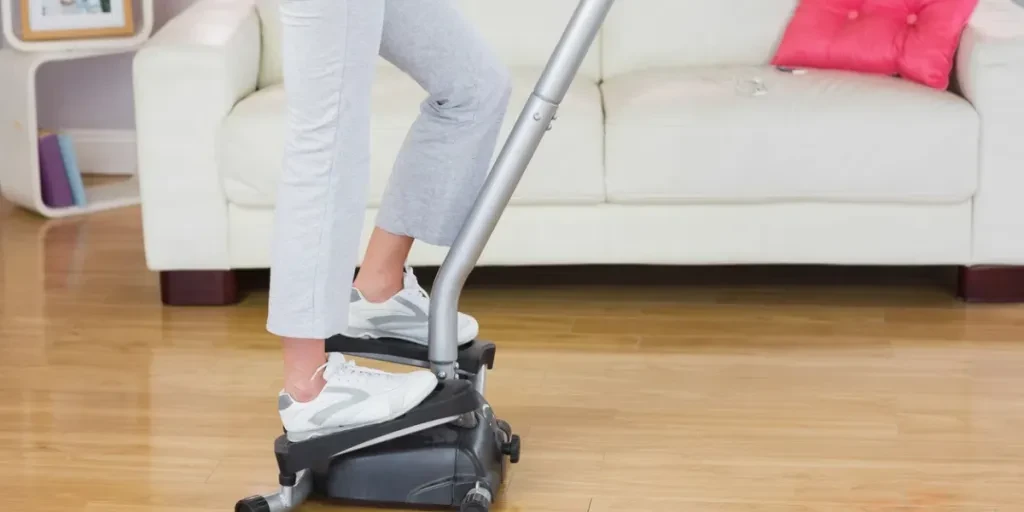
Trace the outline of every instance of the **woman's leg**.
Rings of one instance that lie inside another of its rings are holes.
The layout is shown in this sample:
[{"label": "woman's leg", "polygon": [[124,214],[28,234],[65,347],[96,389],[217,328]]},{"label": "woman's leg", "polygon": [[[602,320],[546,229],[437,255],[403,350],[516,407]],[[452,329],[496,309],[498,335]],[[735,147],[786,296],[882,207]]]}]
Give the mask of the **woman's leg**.
[{"label": "woman's leg", "polygon": [[371,234],[363,261],[355,280],[354,286],[367,301],[379,303],[384,302],[393,297],[403,289],[403,274],[407,258],[414,241],[412,237],[390,233],[379,228],[375,228]]},{"label": "woman's leg", "polygon": [[286,429],[293,434],[384,421],[409,411],[436,387],[436,379],[428,370],[397,375],[356,367],[337,354],[325,357],[323,339],[343,331],[347,323],[349,295],[365,211],[369,175],[371,88],[378,57],[384,14],[382,2],[363,0],[282,0],[281,9],[287,118],[284,166],[276,204],[269,307],[267,330],[283,338],[285,384],[279,396],[279,410]]},{"label": "woman's leg", "polygon": [[[509,101],[510,81],[506,68],[450,0],[387,0],[380,54],[415,79],[429,94],[399,154],[383,199],[375,230],[356,281],[347,334],[352,336],[395,337],[426,344],[428,299],[409,270],[402,269],[413,239],[449,247],[460,230],[487,174]],[[459,324],[459,343],[471,341],[478,331],[476,320],[460,313]]]}]

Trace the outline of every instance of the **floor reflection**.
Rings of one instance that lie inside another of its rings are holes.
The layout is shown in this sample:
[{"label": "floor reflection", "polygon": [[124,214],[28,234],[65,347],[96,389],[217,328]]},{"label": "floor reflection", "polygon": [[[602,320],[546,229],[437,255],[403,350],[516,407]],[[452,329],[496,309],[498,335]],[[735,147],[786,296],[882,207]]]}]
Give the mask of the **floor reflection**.
[{"label": "floor reflection", "polygon": [[[651,283],[603,285],[573,283],[474,285],[460,305],[479,319],[485,336],[499,343],[498,364],[489,378],[488,399],[523,437],[525,449],[494,512],[630,512],[692,510],[707,512],[968,512],[1016,510],[1024,500],[1024,343],[1024,308],[1015,305],[966,307],[930,281],[805,285],[770,279],[753,283],[673,285],[654,275]],[[159,304],[158,277],[146,269],[137,208],[49,222],[0,203],[0,503],[13,511],[223,511],[246,495],[273,489],[276,475],[271,443],[281,428],[274,412],[280,365],[277,341],[265,332],[266,292],[254,292],[241,305],[219,308],[169,308]],[[356,510],[311,505],[303,510]]]}]

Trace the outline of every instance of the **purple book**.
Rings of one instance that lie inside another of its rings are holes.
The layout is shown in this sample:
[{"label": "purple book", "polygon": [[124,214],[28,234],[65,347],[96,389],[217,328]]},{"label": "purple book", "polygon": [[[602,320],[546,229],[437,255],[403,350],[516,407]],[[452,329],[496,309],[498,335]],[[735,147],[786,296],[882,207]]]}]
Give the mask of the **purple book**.
[{"label": "purple book", "polygon": [[41,136],[38,143],[39,151],[41,190],[43,203],[52,208],[60,208],[74,206],[74,201],[72,191],[67,175],[58,138],[54,133]]}]

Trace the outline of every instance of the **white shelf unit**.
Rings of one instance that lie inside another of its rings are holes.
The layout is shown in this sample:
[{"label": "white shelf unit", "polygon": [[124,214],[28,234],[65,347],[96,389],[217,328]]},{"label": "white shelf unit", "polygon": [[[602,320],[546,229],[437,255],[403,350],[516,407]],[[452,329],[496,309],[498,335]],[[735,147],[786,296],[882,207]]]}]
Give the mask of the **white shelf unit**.
[{"label": "white shelf unit", "polygon": [[51,208],[42,201],[38,144],[39,134],[37,111],[37,78],[39,69],[44,63],[81,59],[134,51],[134,47],[115,50],[68,50],[56,52],[23,52],[10,48],[0,49],[0,113],[0,193],[11,202],[49,218],[56,218],[139,204],[139,193],[137,177],[132,177],[120,182],[86,187],[87,204],[81,207]]},{"label": "white shelf unit", "polygon": [[28,41],[22,40],[18,35],[19,31],[15,30],[14,20],[21,20],[20,9],[15,9],[15,3],[20,0],[0,0],[0,17],[3,23],[2,27],[5,39],[10,48],[24,52],[52,52],[98,50],[112,51],[136,48],[149,39],[154,27],[154,15],[153,0],[136,0],[133,4],[135,12],[139,12],[138,20],[139,24],[133,36],[129,37],[97,38],[66,40]]}]

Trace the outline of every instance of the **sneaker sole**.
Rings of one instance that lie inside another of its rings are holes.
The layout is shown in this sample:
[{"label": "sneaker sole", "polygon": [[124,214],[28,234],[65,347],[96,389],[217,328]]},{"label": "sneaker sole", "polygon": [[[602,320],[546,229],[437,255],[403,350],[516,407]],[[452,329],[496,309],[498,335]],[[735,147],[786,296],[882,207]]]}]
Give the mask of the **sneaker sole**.
[{"label": "sneaker sole", "polygon": [[[392,333],[356,328],[345,329],[344,336],[351,338],[370,339],[395,339],[412,343],[422,346],[429,345],[421,340],[410,338],[397,333]],[[458,345],[463,346],[473,341],[475,336],[459,342]]]}]

